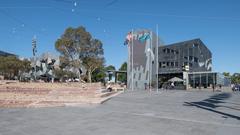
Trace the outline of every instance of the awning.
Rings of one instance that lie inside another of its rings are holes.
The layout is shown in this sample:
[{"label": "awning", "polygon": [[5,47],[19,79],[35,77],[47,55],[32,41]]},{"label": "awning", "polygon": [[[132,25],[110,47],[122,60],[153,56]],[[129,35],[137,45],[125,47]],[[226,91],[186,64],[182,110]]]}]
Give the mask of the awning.
[{"label": "awning", "polygon": [[173,78],[168,80],[168,82],[183,82],[185,81],[177,77],[175,77]]}]

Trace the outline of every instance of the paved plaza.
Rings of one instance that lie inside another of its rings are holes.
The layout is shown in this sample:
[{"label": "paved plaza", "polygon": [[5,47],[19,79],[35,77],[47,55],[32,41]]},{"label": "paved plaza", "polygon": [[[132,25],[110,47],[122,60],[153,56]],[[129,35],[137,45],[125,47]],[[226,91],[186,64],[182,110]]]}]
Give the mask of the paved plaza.
[{"label": "paved plaza", "polygon": [[142,91],[129,91],[119,95],[100,105],[95,105],[76,107],[35,108],[0,108],[0,135],[72,135],[216,135],[235,135],[240,133],[240,93],[201,91],[183,91],[171,90],[169,91],[152,92]]}]

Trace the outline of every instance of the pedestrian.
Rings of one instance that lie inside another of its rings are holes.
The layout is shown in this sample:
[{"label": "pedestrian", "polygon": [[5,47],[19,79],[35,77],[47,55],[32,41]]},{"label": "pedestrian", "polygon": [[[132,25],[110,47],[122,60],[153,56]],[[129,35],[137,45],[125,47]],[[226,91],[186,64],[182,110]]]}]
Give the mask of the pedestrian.
[{"label": "pedestrian", "polygon": [[213,92],[215,91],[215,86],[216,85],[212,84]]},{"label": "pedestrian", "polygon": [[146,91],[147,89],[147,83],[144,83],[145,89]]},{"label": "pedestrian", "polygon": [[174,89],[175,86],[173,81],[171,84],[171,89]]}]

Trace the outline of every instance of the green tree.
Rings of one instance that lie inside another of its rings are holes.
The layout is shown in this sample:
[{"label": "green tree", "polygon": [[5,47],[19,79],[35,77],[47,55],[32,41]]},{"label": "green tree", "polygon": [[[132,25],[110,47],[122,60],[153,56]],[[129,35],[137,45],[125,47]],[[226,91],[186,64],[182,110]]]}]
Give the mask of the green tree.
[{"label": "green tree", "polygon": [[112,65],[108,65],[110,66],[105,67],[105,71],[112,70],[116,70],[116,68]]},{"label": "green tree", "polygon": [[29,61],[25,59],[23,60],[19,60],[17,57],[13,56],[10,56],[6,57],[0,57],[0,74],[1,74],[7,79],[16,79],[13,77],[18,77],[19,79],[19,75],[24,72],[29,72],[31,68],[30,63]]},{"label": "green tree", "polygon": [[106,67],[102,66],[94,71],[92,75],[92,81],[95,82],[104,82],[105,81],[106,73],[107,71],[111,70],[115,70],[116,68],[112,65],[110,65]]},{"label": "green tree", "polygon": [[93,72],[92,77],[92,81],[95,82],[104,82],[104,80],[106,76],[106,74],[103,66],[99,68],[98,68]]},{"label": "green tree", "polygon": [[[126,73],[122,73],[118,75],[118,81],[125,82],[127,82],[127,74]],[[126,71],[127,73],[127,62],[124,62],[119,69],[119,71]]]},{"label": "green tree", "polygon": [[[88,78],[89,82],[92,82],[92,73],[98,68],[102,66],[104,62],[103,51],[102,43],[100,40],[92,38],[91,34],[85,30],[87,29],[81,26],[77,28],[70,28],[72,27],[67,28],[61,38],[56,41],[55,46],[56,49],[61,55],[60,59],[62,68],[67,67],[73,67],[79,69],[83,64],[87,70]],[[79,74],[79,79],[80,77],[80,72]]]},{"label": "green tree", "polygon": [[223,72],[223,75],[226,77],[230,77],[231,76],[229,72]]},{"label": "green tree", "polygon": [[103,65],[103,60],[101,58],[91,57],[85,57],[83,60],[83,64],[86,68],[87,70],[88,80],[91,84],[92,80],[92,75],[95,70]]},{"label": "green tree", "polygon": [[55,78],[56,78],[60,80],[60,82],[62,82],[64,77],[67,75],[66,71],[62,70],[64,69],[59,68],[58,69],[54,69],[53,74],[54,72]]},{"label": "green tree", "polygon": [[231,82],[234,84],[240,84],[240,73],[234,73],[231,77]]}]

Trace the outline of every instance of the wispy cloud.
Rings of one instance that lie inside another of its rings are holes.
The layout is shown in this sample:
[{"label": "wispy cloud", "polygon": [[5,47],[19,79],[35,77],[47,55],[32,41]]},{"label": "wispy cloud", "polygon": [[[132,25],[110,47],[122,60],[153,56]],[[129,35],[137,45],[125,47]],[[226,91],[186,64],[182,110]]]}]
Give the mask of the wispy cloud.
[{"label": "wispy cloud", "polygon": [[105,7],[109,7],[113,5],[119,1],[117,0],[112,0],[112,1],[106,4]]}]

